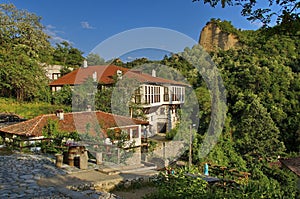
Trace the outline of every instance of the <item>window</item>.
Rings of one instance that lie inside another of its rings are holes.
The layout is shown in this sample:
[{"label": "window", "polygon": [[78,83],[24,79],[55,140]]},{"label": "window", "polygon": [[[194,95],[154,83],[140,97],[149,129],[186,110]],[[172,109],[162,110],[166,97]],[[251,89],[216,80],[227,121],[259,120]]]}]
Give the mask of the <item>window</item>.
[{"label": "window", "polygon": [[145,101],[146,104],[153,103],[157,103],[161,101],[160,96],[160,87],[158,86],[146,86],[144,87],[145,91],[144,95]]},{"label": "window", "polygon": [[54,80],[58,79],[61,75],[60,73],[52,73],[52,80]]},{"label": "window", "polygon": [[149,86],[145,86],[144,89],[145,91],[144,96],[146,105],[147,104],[151,103],[150,102],[150,87]]},{"label": "window", "polygon": [[62,87],[60,86],[56,86],[55,89],[55,91],[57,91],[61,90]]},{"label": "window", "polygon": [[151,88],[151,93],[150,91],[151,99],[151,103],[154,103],[154,99],[153,92],[154,94],[153,87],[152,85]]},{"label": "window", "polygon": [[156,103],[160,102],[160,87],[154,87],[154,102]]},{"label": "window", "polygon": [[171,97],[172,101],[184,101],[184,88],[182,87],[177,87],[173,86],[172,88]]},{"label": "window", "polygon": [[177,101],[176,98],[176,87],[172,87],[172,96],[171,94],[172,98],[171,97],[172,101]]},{"label": "window", "polygon": [[132,138],[139,138],[139,135],[138,130],[139,129],[135,128],[133,129],[132,130]]},{"label": "window", "polygon": [[164,101],[166,101],[164,102],[169,101],[169,88],[168,87],[164,87]]}]

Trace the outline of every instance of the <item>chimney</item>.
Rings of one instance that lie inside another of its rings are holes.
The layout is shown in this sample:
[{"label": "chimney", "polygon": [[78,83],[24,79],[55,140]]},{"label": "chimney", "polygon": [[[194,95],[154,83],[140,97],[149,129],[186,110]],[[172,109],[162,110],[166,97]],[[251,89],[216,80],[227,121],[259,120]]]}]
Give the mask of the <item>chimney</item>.
[{"label": "chimney", "polygon": [[155,77],[156,77],[156,70],[154,69],[152,69],[152,76]]},{"label": "chimney", "polygon": [[91,105],[87,105],[87,109],[86,110],[87,112],[91,112],[92,110],[92,106]]},{"label": "chimney", "polygon": [[60,120],[64,120],[64,113],[62,109],[56,111],[56,115],[59,119]]},{"label": "chimney", "polygon": [[124,73],[120,70],[117,70],[117,77],[118,79],[122,79],[122,74]]},{"label": "chimney", "polygon": [[97,72],[96,71],[94,72],[92,77],[94,82],[97,82]]},{"label": "chimney", "polygon": [[87,68],[88,67],[87,60],[84,60],[83,63],[83,68]]}]

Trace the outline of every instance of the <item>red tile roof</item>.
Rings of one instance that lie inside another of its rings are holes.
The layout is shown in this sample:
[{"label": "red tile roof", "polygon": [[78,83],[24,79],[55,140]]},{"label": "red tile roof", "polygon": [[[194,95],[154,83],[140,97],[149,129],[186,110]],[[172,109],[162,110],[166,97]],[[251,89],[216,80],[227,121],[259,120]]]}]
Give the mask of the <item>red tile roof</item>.
[{"label": "red tile roof", "polygon": [[133,78],[142,83],[151,83],[170,84],[188,86],[190,85],[184,83],[172,80],[156,77],[151,76],[151,75],[139,72],[133,71],[127,68],[120,67],[113,65],[107,65],[105,66],[89,66],[86,68],[80,68],[69,73],[54,81],[50,83],[50,86],[74,85],[76,85],[84,83],[89,77],[92,78],[94,72],[97,72],[97,79],[100,84],[110,84],[114,83],[114,77],[116,77],[117,73],[118,70],[122,71],[123,75],[129,78]]},{"label": "red tile roof", "polygon": [[81,84],[85,82],[89,77],[92,78],[94,72],[97,72],[97,79],[99,83],[106,84],[112,84],[114,81],[114,75],[115,77],[118,70],[119,70],[123,72],[124,73],[128,71],[130,69],[120,67],[113,65],[104,65],[102,66],[89,66],[86,68],[80,68],[73,71],[50,83],[50,87],[51,86],[74,85]]},{"label": "red tile roof", "polygon": [[128,78],[134,79],[138,81],[138,82],[145,83],[154,83],[165,84],[180,85],[185,86],[189,86],[189,85],[184,83],[172,80],[170,80],[158,77],[154,77],[150,75],[145,73],[141,73],[132,71],[127,71],[124,76]]},{"label": "red tile roof", "polygon": [[41,136],[43,128],[48,124],[48,120],[54,120],[58,121],[59,129],[63,131],[72,132],[78,131],[76,132],[82,133],[86,132],[86,128],[87,124],[90,124],[90,133],[95,134],[97,129],[95,127],[98,123],[101,130],[105,132],[107,128],[120,127],[120,128],[126,126],[141,124],[142,125],[148,125],[147,121],[116,115],[111,114],[100,111],[95,111],[93,112],[84,112],[64,113],[64,119],[60,120],[55,114],[44,115],[36,117],[32,119],[5,127],[0,129],[0,133],[1,132],[17,135],[34,137],[37,136]]}]

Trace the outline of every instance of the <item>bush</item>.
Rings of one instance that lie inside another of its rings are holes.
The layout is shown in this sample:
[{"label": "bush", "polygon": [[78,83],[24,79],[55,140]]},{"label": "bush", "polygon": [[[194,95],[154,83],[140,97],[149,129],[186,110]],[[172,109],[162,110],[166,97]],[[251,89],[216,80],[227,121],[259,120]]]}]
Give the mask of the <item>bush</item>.
[{"label": "bush", "polygon": [[184,168],[182,169],[173,169],[174,173],[170,172],[170,173],[166,172],[168,173],[161,172],[157,178],[158,179],[155,183],[158,189],[158,191],[154,193],[148,195],[144,198],[150,199],[159,198],[197,198],[202,195],[206,193],[207,185],[208,185],[206,181],[196,174],[194,175],[191,173],[199,173],[199,172],[196,167],[194,171]]},{"label": "bush", "polygon": [[168,140],[172,140],[175,136],[177,134],[177,130],[179,129],[175,128],[173,129],[172,129],[168,132],[166,133],[166,137],[164,137]]},{"label": "bush", "polygon": [[46,153],[62,153],[67,147],[65,142],[70,139],[71,140],[75,141],[79,141],[80,139],[80,137],[78,133],[76,132],[72,132],[70,133],[59,130],[57,121],[49,120],[47,125],[43,128],[43,132],[42,133],[45,138],[49,138],[49,140],[45,141],[44,140],[41,144],[42,151]]}]

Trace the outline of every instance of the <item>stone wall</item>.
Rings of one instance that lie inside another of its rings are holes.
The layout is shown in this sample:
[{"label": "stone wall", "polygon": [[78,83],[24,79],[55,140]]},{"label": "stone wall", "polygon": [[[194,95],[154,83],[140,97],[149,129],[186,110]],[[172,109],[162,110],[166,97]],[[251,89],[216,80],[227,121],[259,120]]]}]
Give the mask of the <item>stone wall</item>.
[{"label": "stone wall", "polygon": [[168,141],[166,142],[159,142],[153,152],[148,154],[147,155],[146,161],[148,161],[154,163],[159,169],[169,165],[169,162],[175,160],[182,155],[185,150],[186,150],[185,145],[183,141]]}]

